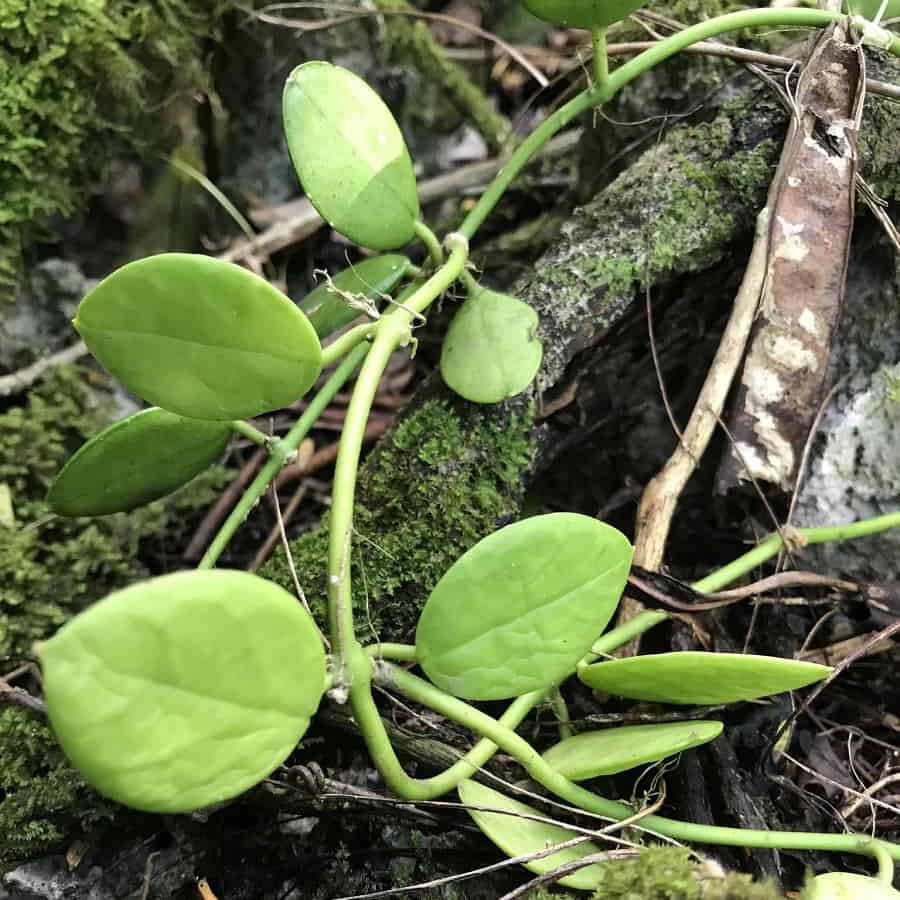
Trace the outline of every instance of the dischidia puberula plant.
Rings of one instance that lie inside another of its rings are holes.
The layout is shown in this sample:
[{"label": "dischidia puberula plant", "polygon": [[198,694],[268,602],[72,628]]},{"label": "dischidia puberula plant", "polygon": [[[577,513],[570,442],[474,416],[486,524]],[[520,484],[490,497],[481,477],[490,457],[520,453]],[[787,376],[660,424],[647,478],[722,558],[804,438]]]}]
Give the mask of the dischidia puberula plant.
[{"label": "dischidia puberula plant", "polygon": [[[585,111],[602,105],[634,78],[691,44],[740,27],[824,26],[837,22],[864,41],[900,56],[900,39],[867,19],[807,8],[763,8],[730,13],[687,28],[609,71],[605,29],[641,6],[638,0],[525,0],[529,10],[551,21],[593,31],[593,82],[525,138],[456,232],[441,241],[421,219],[413,166],[399,128],[381,99],[357,75],[325,62],[309,62],[292,71],[283,94],[284,125],[293,162],[308,198],[337,232],[380,255],[336,275],[297,306],[269,283],[236,266],[199,255],[168,253],[133,262],[114,272],[85,296],[74,324],[95,357],[129,389],[155,406],[105,429],[73,456],[50,489],[49,503],[60,516],[94,516],[127,511],[178,488],[217,458],[234,432],[268,449],[268,459],[195,570],[157,577],[116,592],[80,614],[38,648],[49,720],[63,748],[90,784],[108,797],[140,810],[177,814],[227,801],[269,776],[292,754],[324,696],[348,704],[385,784],[401,798],[423,801],[456,791],[486,835],[511,856],[566,845],[527,864],[536,873],[584,859],[561,883],[589,891],[598,881],[589,859],[599,848],[574,831],[544,823],[535,810],[472,778],[498,749],[515,758],[542,789],[574,807],[619,822],[635,812],[582,786],[580,782],[650,763],[716,738],[721,722],[698,721],[616,728],[570,735],[541,755],[515,729],[573,674],[592,689],[626,698],[673,704],[723,704],[799,689],[826,678],[829,668],[807,662],[749,655],[679,652],[610,660],[604,657],[668,617],[653,610],[605,633],[625,587],[633,549],[624,534],[594,518],[566,513],[533,516],[503,528],[474,545],[442,577],[424,605],[413,645],[359,643],[354,625],[350,559],[357,471],[370,406],[392,353],[412,342],[412,327],[449,288],[459,284],[467,296],[448,329],[439,366],[447,384],[469,402],[496,403],[526,390],[540,367],[536,313],[522,301],[478,283],[467,266],[470,241],[519,172],[557,131]],[[257,575],[213,568],[227,542],[338,392],[356,375],[334,474],[327,573],[301,572],[301,579],[328,578],[327,640],[297,598]],[[697,843],[857,853],[877,861],[878,880],[837,874],[812,883],[811,898],[837,897],[854,878],[858,896],[899,896],[889,885],[900,847],[867,835],[764,831],[719,827],[646,815],[639,820],[645,834]],[[403,771],[372,696],[376,684],[431,709],[481,736],[465,756],[440,774],[415,779]],[[721,589],[779,551],[779,539],[773,539],[694,585],[700,592]],[[294,402],[322,383],[285,438],[270,438],[245,421]],[[857,537],[900,525],[900,512],[856,524],[805,530],[809,543]],[[424,243],[429,261],[419,268],[399,251],[416,238]],[[498,719],[469,701],[511,701]],[[361,306],[370,309],[370,322],[348,328],[323,348],[322,340],[358,319]]]}]

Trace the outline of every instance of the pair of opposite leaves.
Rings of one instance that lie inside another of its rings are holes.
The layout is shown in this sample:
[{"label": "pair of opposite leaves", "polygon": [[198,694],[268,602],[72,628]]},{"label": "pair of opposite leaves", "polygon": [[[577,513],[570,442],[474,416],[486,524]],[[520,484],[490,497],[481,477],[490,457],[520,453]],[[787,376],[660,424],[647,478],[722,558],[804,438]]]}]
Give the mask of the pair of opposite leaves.
[{"label": "pair of opposite leaves", "polygon": [[[140,809],[167,812],[186,811],[234,797],[268,775],[289,756],[306,729],[325,689],[325,654],[313,621],[286,591],[256,576],[232,571],[199,571],[165,576],[119,591],[79,615],[39,648],[49,717],[65,751],[93,786],[115,800]],[[417,657],[436,686],[467,699],[502,699],[551,686],[568,676],[612,617],[629,571],[632,546],[617,530],[586,516],[562,513],[530,518],[495,532],[464,554],[441,579],[425,605],[416,636]],[[593,687],[631,697],[693,704],[699,696],[720,702],[792,689],[823,678],[828,668],[786,660],[710,654],[665,654],[590,666],[583,679]],[[597,750],[608,759],[600,765],[628,768],[645,760],[651,737],[642,733],[642,748],[609,732],[603,738],[580,736],[551,750],[551,761],[574,780],[598,774]],[[693,723],[687,734],[675,729],[656,733],[652,756],[665,755],[714,737],[717,723]]]}]

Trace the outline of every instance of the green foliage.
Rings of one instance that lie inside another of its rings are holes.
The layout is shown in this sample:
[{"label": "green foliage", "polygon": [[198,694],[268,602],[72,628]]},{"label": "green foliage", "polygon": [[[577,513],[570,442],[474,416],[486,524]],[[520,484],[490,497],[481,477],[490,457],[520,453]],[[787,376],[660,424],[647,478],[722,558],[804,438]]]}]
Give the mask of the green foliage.
[{"label": "green foliage", "polygon": [[376,250],[398,249],[413,239],[419,208],[416,180],[406,143],[389,109],[367,83],[346,69],[319,61],[303,64],[292,72],[284,88],[283,105],[285,132],[293,163],[308,198],[328,223],[353,241]]},{"label": "green foliage", "polygon": [[532,382],[540,367],[543,352],[541,343],[536,337],[539,316],[532,308],[515,297],[486,289],[476,285],[454,317],[443,342],[440,366],[444,381],[460,396],[477,403],[497,403],[523,392]]},{"label": "green foliage", "polygon": [[531,517],[510,525],[486,537],[456,561],[434,588],[423,609],[416,635],[417,659],[433,683],[448,693],[469,699],[486,700],[508,699],[555,684],[569,676],[614,615],[630,569],[633,547],[619,531],[590,517],[568,512]]},{"label": "green foliage", "polygon": [[720,877],[691,861],[691,852],[685,848],[657,846],[643,848],[638,858],[625,860],[614,860],[597,865],[600,880],[593,900],[700,900],[782,900],[782,894],[770,883],[754,883],[749,876],[732,874]]},{"label": "green foliage", "polygon": [[[538,810],[473,780],[465,780],[458,787],[460,801],[467,806],[467,810],[482,832],[511,858],[535,853],[580,837],[579,833],[546,822],[536,821],[530,817],[549,818]],[[551,855],[526,863],[524,867],[537,874],[544,874],[589,855],[599,853],[601,848],[589,840]],[[581,890],[592,890],[599,885],[598,867],[591,864],[559,880],[559,884]]]},{"label": "green foliage", "polygon": [[722,722],[702,721],[688,721],[655,724],[611,727],[598,731],[587,732],[564,739],[543,754],[544,760],[561,774],[574,782],[617,773],[648,763],[655,762],[713,740],[721,734],[723,727]]},{"label": "green foliage", "polygon": [[740,654],[682,651],[607,661],[588,666],[579,671],[579,678],[595,690],[635,699],[676,704],[720,704],[752,699],[797,689],[824,679],[831,673],[830,667],[796,660]]},{"label": "green foliage", "polygon": [[205,77],[197,63],[203,42],[216,35],[222,14],[237,4],[232,0],[109,0],[103,4],[92,0],[4,0],[0,5],[0,138],[0,287],[15,279],[24,242],[37,235],[53,216],[73,214],[112,157],[124,152],[161,150],[174,138],[161,124],[158,111],[178,90],[202,87]]},{"label": "green foliage", "polygon": [[[528,437],[532,412],[510,418],[501,428],[489,409],[469,411],[462,417],[458,408],[441,401],[429,400],[405,415],[386,444],[379,448],[361,471],[354,525],[355,536],[353,560],[354,604],[360,618],[360,636],[366,639],[409,640],[415,631],[418,607],[450,566],[475,543],[518,512],[521,495],[520,472],[530,453]],[[319,620],[324,622],[328,524],[327,516],[319,528],[291,542],[292,553],[305,591]],[[293,580],[280,552],[260,573],[290,589]]]},{"label": "green foliage", "polygon": [[596,26],[605,27],[624,19],[644,5],[644,0],[524,0],[526,6],[530,12],[543,19],[567,27],[589,29]]},{"label": "green foliage", "polygon": [[[16,521],[15,528],[0,528],[0,656],[15,658],[31,652],[33,641],[43,639],[94,600],[144,574],[137,555],[141,545],[163,534],[174,540],[195,511],[209,506],[231,473],[216,465],[176,494],[130,515],[91,521],[58,519],[47,521],[49,510],[45,498],[50,482],[73,450],[113,418],[113,406],[88,386],[84,369],[66,366],[33,387],[24,406],[11,406],[0,417],[0,483],[9,487]],[[55,846],[76,822],[86,827],[111,814],[111,806],[86,788],[81,777],[67,763],[48,727],[28,711],[12,708],[0,712],[0,869]]]},{"label": "green foliage", "polygon": [[90,440],[68,461],[51,486],[47,499],[54,513],[67,516],[97,516],[129,511],[171,493],[211,466],[223,453],[232,435],[230,425],[184,418],[157,407],[137,413],[111,425]]},{"label": "green foliage", "polygon": [[95,357],[133,392],[173,413],[200,419],[225,420],[253,417],[291,404],[314,384],[322,367],[321,345],[307,317],[287,297],[263,279],[236,265],[197,254],[165,253],[129,263],[105,278],[81,302],[74,324]]},{"label": "green foliage", "polygon": [[355,320],[361,315],[360,303],[364,302],[376,308],[381,305],[385,295],[390,293],[401,281],[410,264],[406,257],[394,254],[387,254],[364,260],[327,279],[307,295],[298,306],[305,313],[320,339],[326,337]]},{"label": "green foliage", "polygon": [[53,728],[65,752],[92,785],[104,795],[136,809],[166,813],[185,812],[231,799],[265,778],[292,753],[319,704],[325,686],[325,656],[320,635],[310,617],[292,595],[257,576],[236,570],[179,572],[136,584],[103,599],[39,646],[45,698]]},{"label": "green foliage", "polygon": [[891,885],[877,879],[857,874],[835,872],[818,876],[807,882],[801,895],[801,900],[900,900],[900,891],[895,890]]}]

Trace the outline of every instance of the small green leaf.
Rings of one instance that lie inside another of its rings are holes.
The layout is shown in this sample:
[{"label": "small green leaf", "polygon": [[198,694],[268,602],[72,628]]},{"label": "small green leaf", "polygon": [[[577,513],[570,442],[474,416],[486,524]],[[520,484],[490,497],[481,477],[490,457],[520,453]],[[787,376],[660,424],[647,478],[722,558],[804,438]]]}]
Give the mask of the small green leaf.
[{"label": "small green leaf", "polygon": [[618,659],[591,665],[579,671],[579,678],[595,690],[633,699],[676,704],[718,704],[758,698],[801,688],[825,678],[832,671],[829,667],[806,662],[771,657],[721,653],[691,652],[672,652],[626,659]]},{"label": "small green leaf", "polygon": [[229,424],[185,418],[158,408],[139,412],[108,427],[82,446],[66,464],[51,485],[47,499],[52,511],[63,516],[98,516],[128,511],[168,494],[185,484],[218,459],[228,444],[232,432]]},{"label": "small green leaf", "polygon": [[[881,0],[844,0],[844,7],[846,11],[854,15],[860,15],[869,20],[872,21],[878,13],[881,7]],[[889,0],[882,18],[884,20],[894,18],[900,15],[900,0]]]},{"label": "small green leaf", "polygon": [[360,309],[351,305],[351,300],[360,296],[377,307],[385,294],[389,294],[402,279],[409,265],[409,260],[404,256],[392,254],[374,257],[356,264],[320,284],[300,302],[299,307],[307,316],[320,338],[325,338],[351,322],[363,313]]},{"label": "small green leaf", "polygon": [[812,879],[806,886],[801,895],[801,900],[900,900],[900,893],[891,886],[877,879],[857,874],[845,873],[828,873]]},{"label": "small green leaf", "polygon": [[405,141],[389,109],[368,84],[350,71],[319,60],[296,67],[287,80],[283,96],[284,127],[291,158],[306,194],[319,213],[336,230],[357,243],[380,251],[400,248],[413,238],[419,207],[415,175]]},{"label": "small green leaf", "polygon": [[573,781],[580,781],[604,775],[610,775],[659,760],[714,740],[723,731],[722,723],[713,721],[690,721],[617,727],[575,735],[560,742],[544,753],[544,759],[561,774]]},{"label": "small green leaf", "polygon": [[491,700],[510,698],[557,683],[570,674],[608,623],[618,603],[630,568],[632,548],[626,537],[612,527],[587,516],[568,513],[557,513],[529,518],[492,533],[465,553],[438,582],[423,608],[416,635],[417,658],[433,683],[447,692],[466,699]]},{"label": "small green leaf", "polygon": [[178,414],[199,419],[228,420],[251,417],[289,405],[313,386],[321,369],[321,348],[313,327],[290,299],[260,278],[241,267],[201,255],[170,253],[145,258],[119,268],[93,289],[79,305],[75,326],[96,358],[129,389],[151,403]]},{"label": "small green leaf", "polygon": [[580,0],[524,0],[525,7],[534,15],[547,21],[567,27],[589,29],[595,26],[605,27],[622,20],[645,5],[646,0]]},{"label": "small green leaf", "polygon": [[[495,809],[502,812],[487,812],[477,809],[467,810],[481,831],[508,856],[516,857],[538,852],[577,838],[579,834],[562,827],[525,818],[521,816],[548,817],[539,811],[472,780],[465,780],[458,785],[460,801],[468,806]],[[537,874],[544,874],[589,855],[602,852],[597,845],[588,841],[547,856],[524,864],[528,870]],[[595,865],[590,865],[560,879],[557,884],[575,889],[593,891],[599,886],[602,871]]]},{"label": "small green leaf", "polygon": [[51,723],[64,751],[90,784],[111,799],[140,810],[174,813],[190,811],[235,797],[267,776],[288,757],[305,731],[325,689],[325,656],[316,626],[294,597],[276,585],[244,572],[216,570],[170,574],[115,592],[76,617],[39,648],[45,696]]},{"label": "small green leaf", "polygon": [[531,307],[514,297],[481,288],[468,297],[454,317],[444,341],[440,365],[442,375],[448,386],[465,399],[479,403],[496,403],[520,393],[528,387],[539,370],[542,357],[542,345],[535,335],[538,323],[538,315]]}]

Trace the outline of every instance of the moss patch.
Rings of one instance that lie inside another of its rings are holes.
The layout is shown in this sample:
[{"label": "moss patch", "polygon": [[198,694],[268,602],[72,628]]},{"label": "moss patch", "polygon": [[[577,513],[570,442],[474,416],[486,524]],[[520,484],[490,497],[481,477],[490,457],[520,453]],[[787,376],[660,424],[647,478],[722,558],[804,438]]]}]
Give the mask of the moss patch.
[{"label": "moss patch", "polygon": [[10,284],[17,272],[24,243],[55,216],[75,213],[107,161],[118,153],[142,147],[146,152],[166,146],[173,136],[162,126],[166,101],[179,91],[197,89],[206,79],[199,61],[202,43],[215,34],[221,15],[236,3],[232,0],[113,0],[0,0],[0,145],[0,286]]},{"label": "moss patch", "polygon": [[[74,614],[105,594],[147,573],[137,557],[142,541],[165,534],[171,539],[194,512],[210,504],[229,475],[222,467],[214,467],[173,496],[130,514],[95,519],[50,519],[44,499],[49,482],[76,447],[112,419],[113,407],[88,386],[83,369],[63,368],[32,389],[25,405],[12,407],[0,416],[0,485],[8,487],[15,523],[0,526],[0,654],[5,672],[31,651],[33,641],[45,638]],[[87,828],[109,813],[111,806],[93,794],[67,764],[44,723],[33,714],[19,709],[0,710],[0,867],[48,849],[75,823]]]},{"label": "moss patch", "polygon": [[647,847],[636,859],[610,861],[601,865],[602,878],[601,885],[594,895],[595,900],[680,900],[781,900],[782,896],[771,883],[754,883],[750,876],[734,874],[720,877],[691,861],[691,852],[686,849],[670,847]]},{"label": "moss patch", "polygon": [[[532,417],[530,410],[503,417],[488,407],[476,408],[432,398],[407,414],[388,439],[367,462],[361,473],[356,507],[353,564],[354,601],[360,640],[411,640],[422,601],[454,560],[481,538],[518,515],[522,494],[521,476],[530,454],[529,434]],[[327,518],[318,529],[292,542],[294,560],[309,599],[321,621],[325,621],[325,581],[328,537]],[[261,574],[291,589],[292,582],[281,554]]]}]

